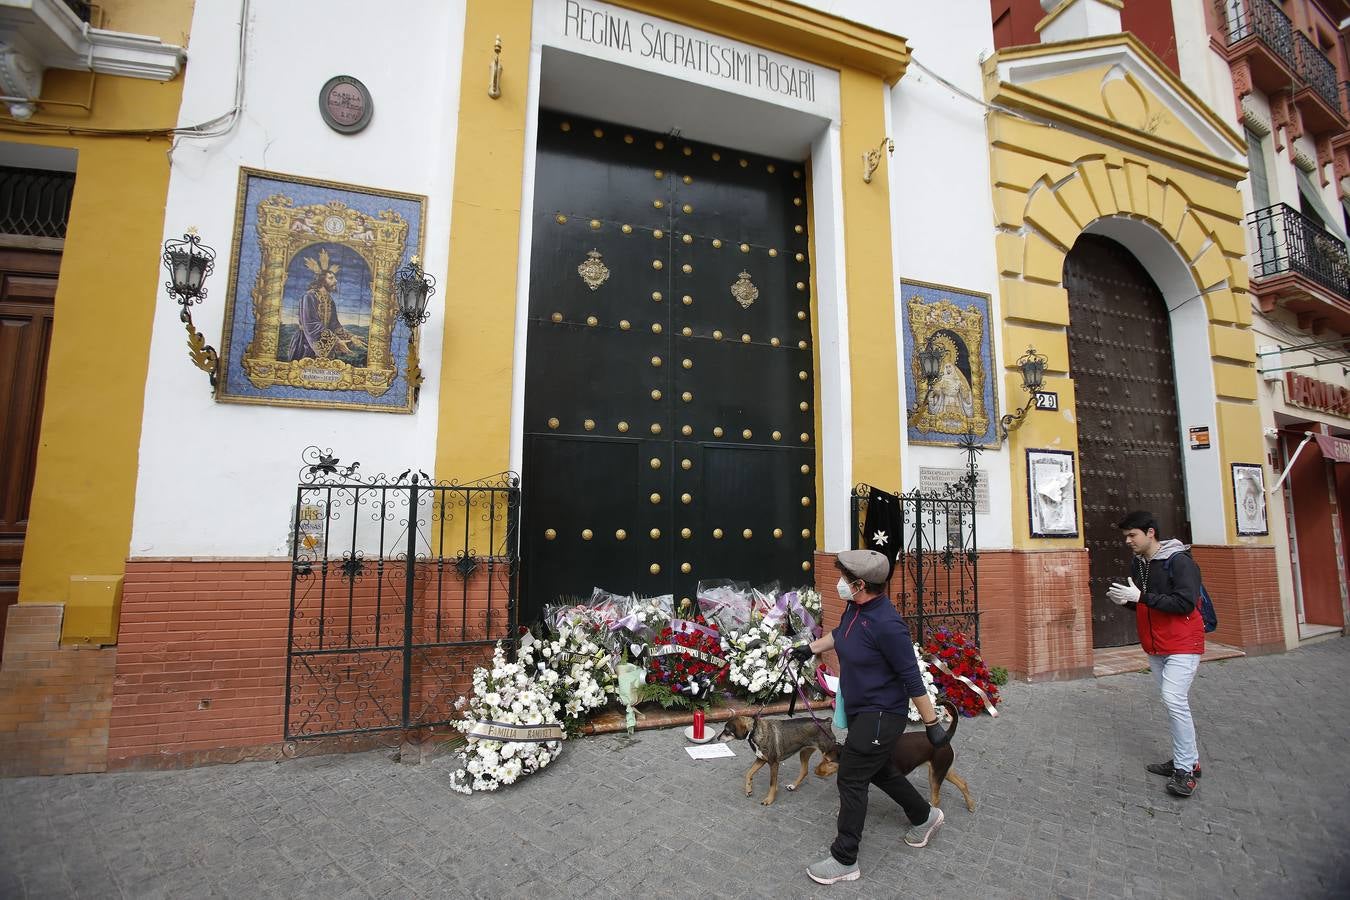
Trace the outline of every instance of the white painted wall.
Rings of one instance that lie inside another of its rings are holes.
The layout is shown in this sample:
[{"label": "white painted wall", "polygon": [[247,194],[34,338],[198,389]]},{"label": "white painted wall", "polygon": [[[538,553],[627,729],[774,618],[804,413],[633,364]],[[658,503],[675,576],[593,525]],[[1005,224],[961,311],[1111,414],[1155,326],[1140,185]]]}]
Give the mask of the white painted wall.
[{"label": "white painted wall", "polygon": [[[240,166],[427,195],[424,266],[442,285],[422,334],[421,365],[427,377],[415,415],[224,404],[212,401],[205,377],[188,362],[176,305],[165,296],[157,306],[147,381],[131,556],[285,556],[300,453],[309,444],[331,449],[344,460],[360,460],[363,472],[400,471],[412,465],[431,471],[434,459],[444,297],[464,10],[463,0],[409,4],[398,14],[386,8],[377,15],[365,0],[252,4],[243,115],[231,134],[221,138],[180,142],[173,152],[165,225],[166,239],[194,226],[219,251],[208,300],[194,310],[194,318],[210,344],[220,348]],[[197,3],[179,123],[183,126],[213,118],[231,108],[237,64],[238,2]],[[336,74],[354,75],[369,87],[376,105],[372,124],[357,136],[344,136],[331,131],[320,119],[317,98],[324,81]],[[452,473],[464,479],[491,473]]]},{"label": "white painted wall", "polygon": [[[995,417],[1025,399],[1004,397],[1002,331],[994,237],[985,107],[946,86],[912,63],[903,80],[892,90],[890,117],[897,150],[889,162],[894,269],[897,279],[949,285],[991,295],[990,327],[995,364],[988,376],[996,379],[996,392],[1001,409],[991,411]],[[916,61],[972,97],[983,97],[981,62],[994,51],[990,17],[986,4],[904,4],[896,29],[910,41]],[[1012,547],[1013,516],[1023,514],[1024,502],[1012,502],[1007,444],[981,454],[978,464],[989,480],[991,514],[976,519],[981,548]],[[902,445],[905,449],[901,490],[919,486],[920,468],[961,468],[965,463],[964,453],[952,447],[909,446],[902,416]],[[901,396],[910,377],[903,348],[904,314],[898,303],[895,315]]]},{"label": "white painted wall", "polygon": [[[219,252],[209,300],[194,310],[199,329],[219,349],[230,268],[239,166],[428,196],[424,263],[445,292],[464,2],[410,3],[377,16],[361,1],[254,3],[250,19],[244,114],[226,137],[180,142],[173,154],[165,227],[166,239],[194,225]],[[372,472],[432,467],[435,455],[443,305],[437,299],[422,334],[421,363],[427,377],[415,415],[218,404],[187,359],[175,303],[160,298],[150,352],[131,556],[269,557],[285,554],[300,452],[313,443]],[[843,229],[838,200],[844,178],[861,178],[861,161],[840,159],[836,86],[827,78],[818,82],[818,102],[809,106],[719,89],[715,83],[666,84],[671,104],[697,98],[698,122],[684,128],[689,136],[812,161],[820,341],[824,547],[844,547],[852,440]],[[890,127],[898,143],[890,166],[895,278],[907,278],[948,283],[997,295],[983,111],[913,68],[889,98]],[[974,95],[981,94],[979,60],[993,48],[986,7],[945,3],[926,10],[875,0],[821,0],[807,5],[909,38],[923,61]],[[211,119],[230,108],[237,63],[238,5],[204,2],[195,9],[180,125]],[[353,74],[371,89],[376,109],[371,127],[355,137],[336,134],[324,126],[317,109],[318,88],[333,74]],[[569,84],[545,79],[544,31],[538,30],[528,60],[530,110]],[[916,479],[919,465],[959,466],[957,450],[914,447],[904,461],[905,479]],[[665,108],[648,94],[616,90],[601,113],[614,117],[613,103],[639,102],[633,117]],[[979,523],[985,546],[1009,546],[1012,528],[1004,513]],[[1009,508],[1007,465],[988,455],[996,510]],[[528,158],[521,185],[524,203],[533,195],[533,160]],[[512,457],[518,459],[521,394],[517,384]],[[597,69],[557,67],[581,86]],[[527,298],[528,255],[521,262],[519,305]],[[748,117],[760,116],[766,124],[746,135]],[[435,473],[465,479],[488,473]],[[523,373],[523,349],[517,348],[515,368]]]}]

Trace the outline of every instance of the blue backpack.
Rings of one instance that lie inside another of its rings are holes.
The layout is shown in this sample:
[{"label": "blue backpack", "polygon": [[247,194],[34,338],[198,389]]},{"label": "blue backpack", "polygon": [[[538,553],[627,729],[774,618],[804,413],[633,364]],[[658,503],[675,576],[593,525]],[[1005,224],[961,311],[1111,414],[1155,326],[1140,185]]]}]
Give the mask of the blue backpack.
[{"label": "blue backpack", "polygon": [[[1197,607],[1201,615],[1204,633],[1211,633],[1216,630],[1218,622],[1216,613],[1209,594],[1202,581],[1200,586]],[[1164,560],[1164,566],[1170,577],[1170,564],[1175,555]],[[1184,554],[1190,556],[1189,551]]]}]

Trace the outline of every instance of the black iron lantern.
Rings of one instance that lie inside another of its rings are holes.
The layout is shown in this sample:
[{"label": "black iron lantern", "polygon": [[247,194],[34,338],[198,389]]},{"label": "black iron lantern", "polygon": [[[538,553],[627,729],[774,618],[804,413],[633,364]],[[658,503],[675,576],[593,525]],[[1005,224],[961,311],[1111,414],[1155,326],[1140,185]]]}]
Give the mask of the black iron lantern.
[{"label": "black iron lantern", "polygon": [[427,310],[429,300],[435,291],[435,278],[423,270],[417,256],[413,256],[408,262],[398,268],[394,274],[394,286],[397,311],[400,318],[408,327],[410,331],[414,330],[428,319],[430,314]]},{"label": "black iron lantern", "polygon": [[1036,352],[1034,348],[1029,346],[1026,352],[1017,361],[1022,377],[1022,389],[1028,393],[1027,403],[1015,413],[1004,414],[1000,420],[1002,435],[1006,440],[1011,430],[1019,426],[1035,402],[1036,394],[1043,385],[1045,372],[1048,361],[1047,357]]},{"label": "black iron lantern", "polygon": [[190,359],[196,367],[207,373],[212,389],[216,387],[219,368],[219,357],[217,351],[206,343],[204,336],[196,329],[191,317],[191,305],[203,302],[207,295],[206,280],[214,270],[216,251],[202,242],[194,227],[185,232],[181,240],[169,240],[164,243],[162,261],[171,278],[165,285],[167,292],[180,306],[180,320],[184,323],[189,335],[188,346]]},{"label": "black iron lantern", "polygon": [[926,341],[923,349],[917,352],[921,373],[925,384],[930,384],[940,376],[944,356],[942,350],[936,346],[930,336]]},{"label": "black iron lantern", "polygon": [[206,278],[213,272],[216,253],[210,246],[203,244],[195,229],[190,229],[181,240],[169,240],[164,243],[163,263],[170,276],[170,281],[165,284],[168,294],[184,307],[184,315],[189,304],[201,302],[207,295],[205,284]]},{"label": "black iron lantern", "polygon": [[418,397],[423,379],[416,353],[415,337],[417,328],[429,318],[428,303],[435,290],[435,278],[423,270],[416,255],[394,272],[394,296],[398,317],[409,328],[406,373],[407,382],[412,387],[414,403]]},{"label": "black iron lantern", "polygon": [[1048,360],[1045,356],[1039,354],[1030,346],[1027,352],[1019,358],[1018,365],[1022,374],[1024,391],[1034,392],[1040,389],[1043,383],[1045,371]]}]

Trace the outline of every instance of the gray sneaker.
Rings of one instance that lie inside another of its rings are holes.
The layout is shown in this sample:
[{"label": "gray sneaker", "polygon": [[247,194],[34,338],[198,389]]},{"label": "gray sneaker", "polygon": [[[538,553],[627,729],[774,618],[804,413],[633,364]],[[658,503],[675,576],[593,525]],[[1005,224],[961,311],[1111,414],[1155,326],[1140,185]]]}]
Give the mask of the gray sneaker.
[{"label": "gray sneaker", "polygon": [[930,812],[925,822],[910,827],[905,833],[904,840],[907,845],[917,848],[925,847],[940,828],[944,822],[944,813],[936,806],[930,808]]},{"label": "gray sneaker", "polygon": [[807,867],[807,874],[815,882],[823,885],[827,885],[842,881],[851,881],[859,879],[861,874],[857,863],[847,866],[837,861],[832,855]]}]

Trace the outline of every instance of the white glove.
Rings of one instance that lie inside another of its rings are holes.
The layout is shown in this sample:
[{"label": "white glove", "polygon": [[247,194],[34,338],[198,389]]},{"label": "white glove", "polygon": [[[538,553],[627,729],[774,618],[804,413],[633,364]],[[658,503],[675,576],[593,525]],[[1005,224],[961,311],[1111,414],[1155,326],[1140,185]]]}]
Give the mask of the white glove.
[{"label": "white glove", "polygon": [[1134,583],[1132,577],[1127,584],[1112,584],[1108,591],[1108,598],[1115,604],[1122,606],[1132,602],[1139,602],[1141,591]]}]

